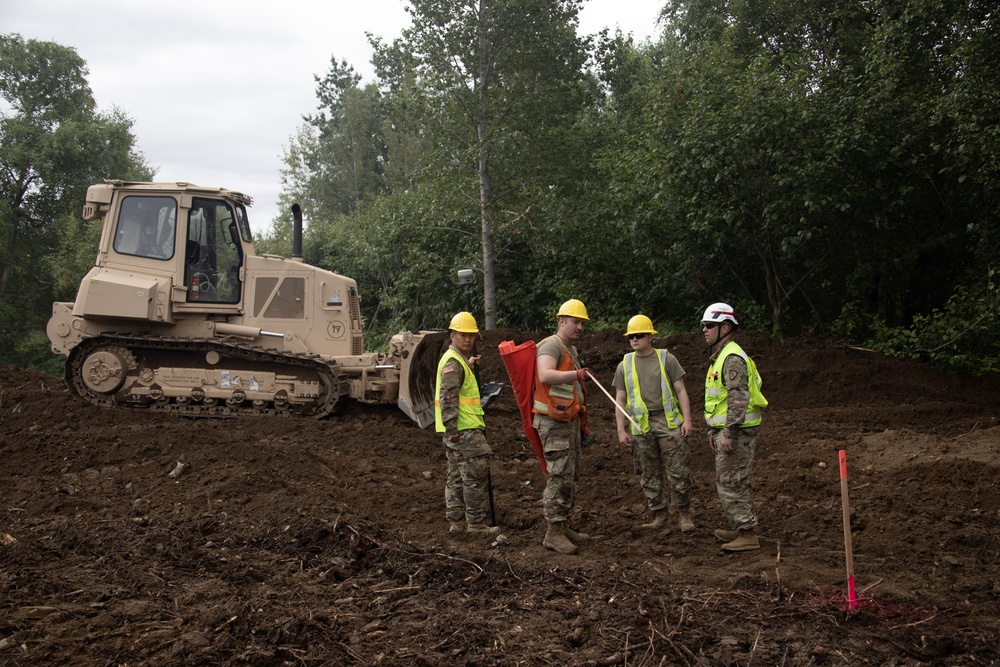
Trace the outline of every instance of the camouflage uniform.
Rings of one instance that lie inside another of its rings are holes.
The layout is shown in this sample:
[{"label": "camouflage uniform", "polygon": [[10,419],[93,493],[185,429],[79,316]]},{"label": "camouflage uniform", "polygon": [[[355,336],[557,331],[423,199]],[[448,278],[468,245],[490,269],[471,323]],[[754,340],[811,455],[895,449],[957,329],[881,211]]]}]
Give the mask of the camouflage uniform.
[{"label": "camouflage uniform", "polygon": [[[722,380],[726,388],[727,410],[725,428],[709,428],[709,436],[715,453],[716,485],[722,508],[730,526],[735,530],[746,530],[755,527],[758,523],[754,508],[753,489],[749,478],[755,455],[758,427],[742,428],[750,399],[749,378],[746,362],[737,354],[731,354],[723,361]],[[719,434],[732,439],[732,452],[722,452],[715,445],[714,440]],[[710,356],[710,363],[714,363],[720,351]]]},{"label": "camouflage uniform", "polygon": [[758,523],[754,510],[753,489],[750,480],[750,472],[754,461],[758,428],[739,429],[732,442],[732,451],[727,453],[716,450],[715,454],[716,476],[716,485],[721,504],[730,526],[735,530],[743,530],[755,527]]},{"label": "camouflage uniform", "polygon": [[547,522],[551,523],[568,521],[575,502],[575,497],[578,487],[581,456],[581,435],[579,418],[569,421],[556,421],[544,415],[535,414],[533,424],[541,440],[548,473],[547,481],[543,494],[543,515]]},{"label": "camouflage uniform", "polygon": [[[442,417],[446,430],[442,439],[445,446],[448,465],[445,486],[446,518],[450,523],[460,523],[464,521],[469,525],[484,525],[488,523],[488,475],[492,453],[483,431],[476,429],[456,431],[459,406],[459,390],[465,379],[464,369],[457,360],[452,359],[446,362],[442,370],[440,404]],[[449,442],[449,435],[459,433],[459,441]]]},{"label": "camouflage uniform", "polygon": [[[579,481],[582,450],[581,439],[581,423],[579,417],[568,421],[559,421],[542,414],[534,414],[533,424],[541,440],[548,473],[546,486],[543,492],[543,515],[548,523],[567,522],[574,505]],[[538,348],[537,355],[547,354],[554,357],[558,365],[564,353],[562,345],[555,335],[541,342]],[[567,345],[575,368],[581,368],[574,345]],[[582,396],[582,388],[578,386],[576,391]]]},{"label": "camouflage uniform", "polygon": [[637,435],[633,434],[633,458],[637,462],[642,491],[647,500],[649,509],[655,511],[665,509],[672,503],[675,507],[687,509],[691,503],[690,450],[687,440],[682,436],[679,429],[669,429],[663,412],[649,414],[650,432]]},{"label": "camouflage uniform", "polygon": [[[649,364],[652,370],[638,366],[643,400],[649,410],[649,431],[640,435],[632,434],[633,443],[632,452],[635,471],[640,477],[642,491],[647,500],[649,509],[653,511],[664,510],[671,504],[686,511],[691,502],[690,449],[687,439],[682,436],[680,428],[670,428],[662,408],[659,383],[661,372],[655,355],[634,358],[637,365]],[[673,355],[668,353],[665,367],[668,377],[667,382],[671,384],[685,376],[685,372]],[[613,385],[616,389],[627,391],[623,361],[616,370]]]}]

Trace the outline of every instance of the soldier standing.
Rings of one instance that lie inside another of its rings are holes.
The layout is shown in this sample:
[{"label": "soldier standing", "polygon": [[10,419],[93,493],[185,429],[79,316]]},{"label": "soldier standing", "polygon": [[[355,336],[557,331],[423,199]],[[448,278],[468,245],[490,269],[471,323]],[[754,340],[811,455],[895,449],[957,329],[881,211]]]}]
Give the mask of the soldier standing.
[{"label": "soldier standing", "polygon": [[589,539],[588,535],[574,531],[568,524],[578,486],[581,455],[581,415],[586,409],[586,400],[582,385],[588,372],[580,363],[574,343],[579,339],[589,318],[584,303],[575,299],[571,299],[562,304],[557,314],[557,333],[541,341],[537,347],[533,426],[539,434],[548,472],[547,482],[543,494],[543,514],[548,526],[542,543],[546,548],[565,554],[575,554],[578,548],[577,544]]},{"label": "soldier standing", "polygon": [[[658,529],[665,526],[671,501],[678,513],[681,532],[692,532],[695,528],[690,512],[691,495],[690,450],[687,437],[692,433],[690,403],[684,378],[685,372],[674,355],[665,349],[654,349],[651,337],[657,333],[649,317],[639,314],[629,320],[626,335],[633,351],[625,354],[616,370],[613,385],[616,389],[616,400],[623,410],[616,411],[619,442],[623,447],[630,447],[640,476],[641,487],[653,516],[653,520],[639,527],[646,530]],[[625,419],[626,411],[638,425],[638,429]]]},{"label": "soldier standing", "polygon": [[479,329],[471,313],[462,311],[453,317],[449,326],[451,344],[439,362],[435,390],[435,423],[437,432],[442,433],[448,464],[445,488],[446,517],[450,524],[448,532],[498,533],[500,528],[487,524],[488,482],[491,451],[485,436],[485,424],[477,380],[470,366],[478,362],[478,357],[470,357]]},{"label": "soldier standing", "polygon": [[702,329],[711,353],[710,364],[705,383],[705,417],[709,430],[709,444],[715,453],[716,483],[721,504],[730,528],[713,531],[715,536],[724,542],[721,548],[726,551],[745,551],[761,548],[755,530],[757,523],[750,474],[755,455],[757,436],[767,402],[760,390],[762,381],[753,361],[733,339],[738,324],[733,307],[723,303],[715,303],[707,308],[702,319]]}]

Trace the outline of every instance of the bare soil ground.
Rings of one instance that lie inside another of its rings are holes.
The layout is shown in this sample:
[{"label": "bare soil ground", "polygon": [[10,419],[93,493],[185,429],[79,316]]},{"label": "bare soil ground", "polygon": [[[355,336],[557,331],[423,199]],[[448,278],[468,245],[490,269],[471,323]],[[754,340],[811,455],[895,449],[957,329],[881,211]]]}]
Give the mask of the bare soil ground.
[{"label": "bare soil ground", "polygon": [[[630,665],[1000,665],[1000,377],[963,378],[851,348],[831,336],[779,341],[748,332],[741,339],[758,364],[771,405],[765,416],[754,475],[764,548],[740,554],[724,554],[710,531],[723,525],[703,424],[692,438],[696,533],[648,533],[634,529],[648,516],[628,454],[617,445],[612,404],[595,388],[590,389],[591,423],[600,440],[585,451],[576,527],[597,537],[573,557],[543,550],[540,498],[545,481],[520,429],[520,419],[509,388],[487,413],[497,511],[503,538],[447,534],[443,498],[444,451],[435,433],[417,429],[395,408],[350,405],[341,416],[323,421],[300,419],[203,420],[85,406],[71,398],[60,380],[0,366],[0,664],[9,665]],[[627,345],[618,330],[585,335],[580,353],[606,388]],[[847,450],[858,605],[848,610],[838,453]],[[699,335],[662,340],[685,365],[695,415],[701,412],[706,352]],[[497,331],[480,341],[482,380],[506,380],[496,343],[541,338],[539,333]]]}]

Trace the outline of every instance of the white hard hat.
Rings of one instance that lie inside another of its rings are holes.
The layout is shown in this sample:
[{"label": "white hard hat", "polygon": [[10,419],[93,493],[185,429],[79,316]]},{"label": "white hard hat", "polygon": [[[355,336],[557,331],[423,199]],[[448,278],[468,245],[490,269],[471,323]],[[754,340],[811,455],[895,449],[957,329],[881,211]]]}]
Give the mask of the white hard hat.
[{"label": "white hard hat", "polygon": [[726,303],[719,302],[711,305],[706,309],[702,319],[702,323],[722,323],[726,321],[731,321],[734,325],[738,325],[734,309]]}]

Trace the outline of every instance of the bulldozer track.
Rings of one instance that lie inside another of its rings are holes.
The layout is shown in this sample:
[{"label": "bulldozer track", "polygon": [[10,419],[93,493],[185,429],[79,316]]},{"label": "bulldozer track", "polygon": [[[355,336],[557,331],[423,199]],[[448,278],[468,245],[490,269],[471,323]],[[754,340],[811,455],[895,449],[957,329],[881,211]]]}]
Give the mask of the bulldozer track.
[{"label": "bulldozer track", "polygon": [[[83,341],[71,351],[66,363],[66,382],[72,392],[88,403],[102,407],[140,409],[199,417],[279,417],[300,416],[322,418],[338,411],[349,392],[347,377],[336,365],[316,355],[293,354],[224,341],[169,337],[153,337],[122,334],[104,334]],[[254,391],[250,397],[244,380],[237,374],[235,384],[222,386],[209,380],[199,387],[195,380],[186,392],[164,391],[158,380],[166,367],[174,374],[188,372],[193,376],[211,377],[221,372],[228,375],[230,366],[253,382],[255,375],[280,377],[282,385],[316,384],[315,393],[289,393],[282,389],[269,396],[266,391]]]}]

